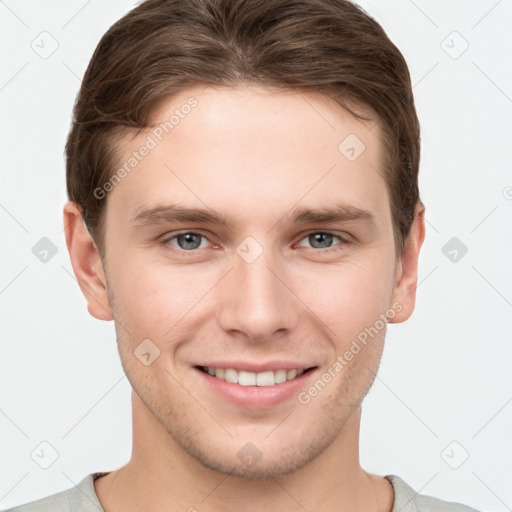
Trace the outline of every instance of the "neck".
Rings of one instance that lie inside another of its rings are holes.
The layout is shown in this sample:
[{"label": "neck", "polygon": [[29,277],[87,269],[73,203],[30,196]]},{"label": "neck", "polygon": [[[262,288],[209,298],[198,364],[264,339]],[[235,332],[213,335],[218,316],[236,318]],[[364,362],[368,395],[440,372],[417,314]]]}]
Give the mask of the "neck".
[{"label": "neck", "polygon": [[359,435],[361,408],[357,408],[349,418],[333,443],[307,464],[295,472],[283,476],[258,479],[244,479],[220,473],[206,466],[190,455],[168,434],[144,405],[136,394],[132,391],[133,421],[133,440],[132,457],[126,465],[98,479],[94,484],[96,492],[105,512],[120,510],[127,512],[142,510],[165,510],[171,512],[218,512],[243,508],[244,512],[254,512],[266,509],[287,511],[302,510],[313,510],[317,512],[350,511],[390,512],[393,505],[393,491],[389,483],[383,478],[366,473],[359,465]]}]

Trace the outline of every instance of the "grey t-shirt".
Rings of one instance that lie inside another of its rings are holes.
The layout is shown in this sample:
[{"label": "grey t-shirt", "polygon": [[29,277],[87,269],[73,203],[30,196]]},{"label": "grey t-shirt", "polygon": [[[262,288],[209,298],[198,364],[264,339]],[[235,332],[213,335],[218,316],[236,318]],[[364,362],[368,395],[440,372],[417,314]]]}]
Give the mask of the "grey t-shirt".
[{"label": "grey t-shirt", "polygon": [[[92,473],[80,481],[75,487],[35,501],[4,511],[5,512],[104,512],[95,492],[93,481],[106,473]],[[420,495],[396,475],[389,475],[385,477],[392,483],[395,494],[394,504],[391,512],[479,512],[474,509],[458,503],[448,502],[424,495]]]}]

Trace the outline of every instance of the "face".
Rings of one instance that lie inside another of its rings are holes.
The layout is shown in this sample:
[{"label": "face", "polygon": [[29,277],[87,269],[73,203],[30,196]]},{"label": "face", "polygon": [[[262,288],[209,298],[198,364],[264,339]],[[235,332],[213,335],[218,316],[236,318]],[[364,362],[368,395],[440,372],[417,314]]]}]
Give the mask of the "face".
[{"label": "face", "polygon": [[[97,294],[95,301],[113,313],[123,367],[136,394],[134,414],[145,415],[168,436],[168,442],[210,468],[246,478],[283,475],[298,470],[329,447],[357,411],[372,383],[379,364],[387,321],[403,321],[411,310],[413,298],[398,284],[403,273],[402,262],[396,260],[389,197],[382,176],[380,126],[374,122],[361,122],[321,95],[277,92],[246,86],[233,89],[192,88],[161,104],[152,116],[152,128],[122,140],[119,168],[126,168],[108,191],[105,216],[105,256],[102,263],[108,298]],[[88,307],[95,316],[106,318],[95,305]]]}]

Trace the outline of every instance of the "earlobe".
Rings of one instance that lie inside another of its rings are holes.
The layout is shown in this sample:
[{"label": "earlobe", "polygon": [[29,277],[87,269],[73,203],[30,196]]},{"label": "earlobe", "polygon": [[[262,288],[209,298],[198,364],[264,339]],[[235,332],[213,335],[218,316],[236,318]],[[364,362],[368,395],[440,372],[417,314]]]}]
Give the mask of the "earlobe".
[{"label": "earlobe", "polygon": [[402,254],[400,260],[397,265],[395,286],[392,297],[391,304],[398,303],[403,307],[394,317],[389,319],[389,323],[398,323],[403,322],[409,318],[414,310],[418,277],[418,265],[419,255],[425,236],[425,226],[424,219],[425,207],[421,202],[416,205],[414,220]]},{"label": "earlobe", "polygon": [[68,201],[64,207],[64,225],[66,242],[74,273],[81,289],[86,299],[89,313],[97,319],[109,321],[113,318],[108,296],[107,284],[101,259],[98,250],[85,225],[79,208],[76,203]]}]

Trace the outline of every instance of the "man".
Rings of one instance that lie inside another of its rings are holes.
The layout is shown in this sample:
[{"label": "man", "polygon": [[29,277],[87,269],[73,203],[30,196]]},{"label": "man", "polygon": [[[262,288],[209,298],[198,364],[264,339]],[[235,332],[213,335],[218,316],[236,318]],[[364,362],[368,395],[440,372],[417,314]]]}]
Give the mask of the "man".
[{"label": "man", "polygon": [[387,323],[407,321],[414,309],[418,259],[425,234],[423,205],[418,194],[419,132],[407,64],[379,25],[360,9],[346,0],[147,0],[122,18],[102,37],[83,80],[66,149],[69,201],[63,210],[67,244],[74,271],[94,318],[115,321],[120,360],[133,388],[133,450],[130,462],[115,471],[87,475],[77,487],[17,508],[12,511],[228,511],[235,510],[316,511],[471,511],[468,507],[419,495],[398,476],[368,474],[359,465],[358,444],[362,401],[373,383],[382,353]]}]

